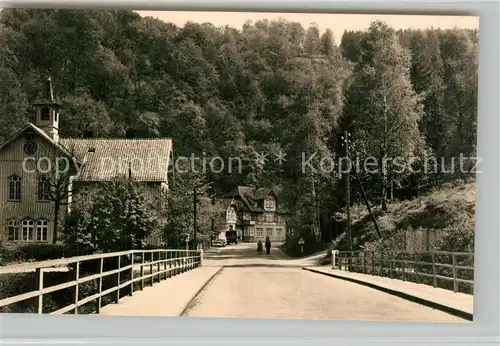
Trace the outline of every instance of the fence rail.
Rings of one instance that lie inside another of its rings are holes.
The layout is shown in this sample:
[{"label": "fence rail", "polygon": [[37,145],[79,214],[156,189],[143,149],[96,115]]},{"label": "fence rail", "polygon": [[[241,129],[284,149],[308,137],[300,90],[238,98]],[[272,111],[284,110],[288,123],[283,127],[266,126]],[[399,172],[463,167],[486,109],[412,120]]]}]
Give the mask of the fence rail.
[{"label": "fence rail", "polygon": [[[202,265],[203,250],[170,250],[159,249],[155,250],[135,250],[120,252],[99,254],[28,263],[17,264],[0,267],[0,275],[4,274],[35,273],[35,290],[18,295],[0,299],[0,308],[31,299],[36,299],[36,312],[40,314],[44,313],[44,295],[71,288],[73,292],[72,303],[49,313],[51,314],[63,314],[71,312],[77,314],[80,307],[92,301],[96,301],[95,312],[99,313],[103,297],[113,294],[113,300],[117,303],[124,295],[131,296],[137,289],[141,290],[148,284],[153,285],[154,283],[195,268]],[[61,267],[69,269],[74,279],[47,287],[44,286],[44,275],[52,269]],[[92,282],[96,292],[83,298],[80,289],[83,284]],[[110,287],[106,288],[102,284],[106,280]]]},{"label": "fence rail", "polygon": [[473,294],[474,258],[474,253],[466,252],[467,253],[436,251],[397,251],[393,252],[373,251],[338,251],[334,257],[335,259],[334,267],[348,271],[386,277],[430,285],[432,286],[469,294]]}]

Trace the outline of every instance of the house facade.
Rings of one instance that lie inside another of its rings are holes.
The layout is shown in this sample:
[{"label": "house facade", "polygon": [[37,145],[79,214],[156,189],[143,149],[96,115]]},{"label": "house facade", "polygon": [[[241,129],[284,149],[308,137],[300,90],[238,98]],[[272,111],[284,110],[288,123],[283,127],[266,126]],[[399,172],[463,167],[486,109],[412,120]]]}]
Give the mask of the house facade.
[{"label": "house facade", "polygon": [[287,232],[287,222],[289,214],[285,209],[280,206],[277,196],[271,188],[256,188],[244,186],[238,186],[235,190],[225,196],[229,201],[226,214],[226,231],[234,228],[241,237],[242,242],[255,242],[259,240],[264,241],[267,236],[273,241],[281,242],[286,240]]},{"label": "house facade", "polygon": [[[60,138],[59,133],[60,107],[54,98],[51,80],[47,79],[44,98],[34,103],[35,118],[6,141],[0,145],[0,222],[1,226],[0,241],[12,243],[25,243],[29,242],[54,243],[54,223],[56,214],[62,219],[70,209],[71,202],[78,197],[78,190],[83,186],[92,187],[97,182],[113,180],[120,176],[126,176],[145,185],[148,196],[155,197],[163,190],[168,189],[170,162],[172,158],[172,142],[171,138],[161,139],[82,139]],[[151,244],[159,243],[160,239],[148,239]]]}]

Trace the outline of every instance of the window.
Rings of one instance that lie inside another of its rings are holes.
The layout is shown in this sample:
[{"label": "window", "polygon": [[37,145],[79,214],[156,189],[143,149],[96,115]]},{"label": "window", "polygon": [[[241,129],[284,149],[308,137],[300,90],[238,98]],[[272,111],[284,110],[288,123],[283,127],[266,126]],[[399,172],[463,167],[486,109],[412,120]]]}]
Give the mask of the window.
[{"label": "window", "polygon": [[236,213],[235,209],[231,208],[229,208],[227,212],[227,220],[230,221],[236,221]]},{"label": "window", "polygon": [[263,228],[256,228],[256,236],[258,237],[262,237],[263,235]]},{"label": "window", "polygon": [[265,217],[266,217],[266,222],[273,222],[273,214],[268,213]]},{"label": "window", "polygon": [[49,201],[50,199],[50,188],[51,188],[50,184],[50,180],[46,177],[39,177],[38,184],[38,192],[37,196],[39,201]]},{"label": "window", "polygon": [[44,220],[38,220],[36,226],[36,241],[43,242],[49,241],[48,240],[48,221]]},{"label": "window", "polygon": [[30,220],[24,220],[22,224],[22,241],[33,241],[34,239],[34,221]]},{"label": "window", "polygon": [[282,238],[283,235],[282,230],[281,228],[276,228],[276,237]]},{"label": "window", "polygon": [[21,178],[17,176],[13,176],[9,178],[9,200],[12,200],[17,201],[21,200]]},{"label": "window", "polygon": [[48,107],[43,107],[41,110],[41,119],[42,121],[46,121],[50,120],[50,108]]},{"label": "window", "polygon": [[264,208],[267,210],[274,210],[275,208],[275,201],[270,199],[269,200],[265,200],[264,203]]},{"label": "window", "polygon": [[266,235],[270,237],[272,237],[273,233],[273,229],[271,228],[267,228],[266,231]]},{"label": "window", "polygon": [[17,220],[9,220],[7,224],[7,227],[8,241],[19,241],[19,224]]},{"label": "window", "polygon": [[243,218],[245,220],[251,220],[251,215],[248,213],[244,213]]},{"label": "window", "polygon": [[262,222],[264,218],[262,214],[259,214],[258,217],[257,216],[259,222]]}]

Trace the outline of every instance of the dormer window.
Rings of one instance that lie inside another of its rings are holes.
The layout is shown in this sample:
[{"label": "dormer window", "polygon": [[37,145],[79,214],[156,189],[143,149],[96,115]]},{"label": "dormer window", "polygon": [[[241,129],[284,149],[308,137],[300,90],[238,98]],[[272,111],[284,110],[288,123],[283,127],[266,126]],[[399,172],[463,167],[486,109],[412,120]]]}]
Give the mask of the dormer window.
[{"label": "dormer window", "polygon": [[41,119],[42,121],[46,121],[50,120],[50,108],[48,107],[43,107],[40,112]]},{"label": "dormer window", "polygon": [[276,210],[275,209],[275,201],[271,199],[269,199],[264,201],[264,209],[270,211]]},{"label": "dormer window", "polygon": [[233,222],[236,221],[236,212],[234,208],[230,207],[227,211],[227,221]]}]

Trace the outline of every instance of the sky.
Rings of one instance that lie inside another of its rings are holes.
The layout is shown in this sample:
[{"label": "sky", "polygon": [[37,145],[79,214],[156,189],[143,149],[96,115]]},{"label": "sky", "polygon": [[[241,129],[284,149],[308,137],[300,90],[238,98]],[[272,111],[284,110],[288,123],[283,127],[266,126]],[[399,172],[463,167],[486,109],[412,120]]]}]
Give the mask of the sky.
[{"label": "sky", "polygon": [[217,26],[223,26],[228,25],[240,30],[245,21],[250,20],[254,22],[261,19],[269,19],[269,20],[281,18],[290,21],[300,22],[304,28],[308,28],[311,22],[315,22],[322,33],[327,29],[332,30],[336,41],[339,42],[344,30],[363,30],[369,27],[370,23],[376,20],[382,20],[395,29],[423,29],[432,27],[445,29],[453,27],[479,29],[479,17],[469,16],[428,16],[406,15],[377,15],[355,14],[316,14],[308,13],[304,14],[294,13],[263,13],[241,12],[185,12],[181,11],[177,12],[167,11],[136,11],[142,16],[151,16],[167,22],[171,22],[179,26],[183,26],[186,22],[191,21],[199,23],[209,22]]}]

